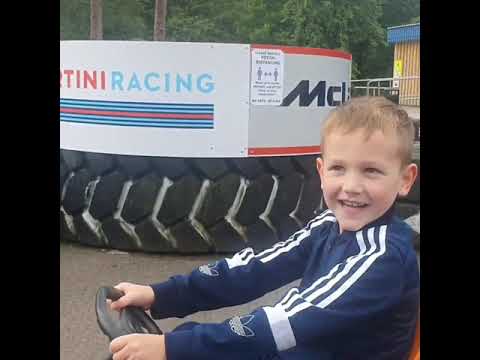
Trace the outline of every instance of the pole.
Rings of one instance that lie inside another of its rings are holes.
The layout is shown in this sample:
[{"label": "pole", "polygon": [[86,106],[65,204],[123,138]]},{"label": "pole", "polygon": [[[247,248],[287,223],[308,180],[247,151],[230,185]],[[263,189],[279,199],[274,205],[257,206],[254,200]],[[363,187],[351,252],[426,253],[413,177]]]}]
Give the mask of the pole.
[{"label": "pole", "polygon": [[91,0],[90,3],[90,40],[103,40],[103,0]]},{"label": "pole", "polygon": [[164,41],[166,37],[166,28],[165,23],[166,25],[167,4],[167,0],[156,0],[155,5],[155,13],[154,28],[153,41]]}]

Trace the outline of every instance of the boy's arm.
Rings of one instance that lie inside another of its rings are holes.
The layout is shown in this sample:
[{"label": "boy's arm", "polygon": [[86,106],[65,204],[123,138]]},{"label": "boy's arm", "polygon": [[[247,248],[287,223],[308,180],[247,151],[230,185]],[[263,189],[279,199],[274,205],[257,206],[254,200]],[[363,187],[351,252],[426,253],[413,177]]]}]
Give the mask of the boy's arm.
[{"label": "boy's arm", "polygon": [[353,329],[359,329],[380,314],[388,312],[399,299],[406,283],[405,276],[405,266],[401,257],[396,249],[389,249],[385,239],[386,225],[357,233],[358,253],[333,267],[327,275],[317,279],[311,286],[302,291],[296,288],[291,289],[275,306],[261,308],[246,316],[235,317],[221,324],[204,324],[196,326],[190,331],[182,331],[166,334],[166,343],[167,359],[172,360],[190,359],[194,353],[196,359],[244,359],[251,355],[251,357],[283,351],[302,344],[313,344],[323,337],[340,336]]},{"label": "boy's arm", "polygon": [[209,310],[246,303],[301,277],[305,269],[311,243],[311,234],[313,230],[319,230],[336,220],[330,211],[326,211],[308,223],[306,227],[293,234],[288,240],[275,244],[272,248],[256,253],[250,247],[237,253],[231,258],[227,258],[213,264],[201,266],[188,275],[173,276],[167,282],[151,285],[155,294],[155,301],[151,308],[151,313],[154,318],[181,317],[200,311]]}]

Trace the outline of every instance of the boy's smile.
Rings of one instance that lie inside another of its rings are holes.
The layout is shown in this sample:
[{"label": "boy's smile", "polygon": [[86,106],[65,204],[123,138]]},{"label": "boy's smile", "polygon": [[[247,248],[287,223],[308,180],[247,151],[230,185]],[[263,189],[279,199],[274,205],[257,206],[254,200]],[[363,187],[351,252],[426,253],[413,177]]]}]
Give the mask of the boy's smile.
[{"label": "boy's smile", "polygon": [[375,131],[366,141],[364,130],[357,130],[344,135],[341,131],[337,130],[327,136],[325,140],[322,159],[317,159],[317,166],[321,179],[324,197],[328,207],[333,211],[340,225],[340,231],[356,231],[383,215],[392,205],[398,195],[406,196],[415,179],[417,170],[414,164],[403,166],[400,158],[398,140],[395,134],[385,134],[379,130]]}]

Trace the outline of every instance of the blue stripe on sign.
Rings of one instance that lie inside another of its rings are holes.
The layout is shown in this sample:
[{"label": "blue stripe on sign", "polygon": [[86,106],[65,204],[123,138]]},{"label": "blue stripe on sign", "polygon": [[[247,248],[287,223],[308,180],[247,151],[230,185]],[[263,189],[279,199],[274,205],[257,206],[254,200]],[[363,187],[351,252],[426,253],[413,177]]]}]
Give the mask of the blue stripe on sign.
[{"label": "blue stripe on sign", "polygon": [[169,119],[165,120],[151,119],[153,120],[148,119],[146,120],[130,118],[101,117],[93,116],[73,116],[65,114],[61,114],[61,118],[64,119],[92,121],[104,121],[123,122],[133,124],[138,123],[142,123],[146,124],[151,123],[155,124],[156,123],[180,124],[197,125],[213,125],[213,121],[193,121],[181,119],[182,120]]},{"label": "blue stripe on sign", "polygon": [[76,99],[60,98],[60,104],[85,105],[108,106],[113,106],[138,107],[167,108],[175,108],[182,107],[208,109],[213,109],[213,104],[199,104],[177,103],[159,103],[137,102],[111,101],[88,100]]},{"label": "blue stripe on sign", "polygon": [[[65,113],[61,112],[60,115],[63,117],[75,118],[84,119],[110,120],[122,121],[141,122],[153,122],[161,120],[163,118],[152,118],[130,117],[122,117],[101,115],[97,115],[75,114]],[[202,124],[213,123],[213,121],[211,120],[200,119],[202,120],[194,119],[179,119],[165,118],[165,121],[169,121],[173,123],[180,122],[192,122],[192,124]]]},{"label": "blue stripe on sign", "polygon": [[64,122],[81,123],[99,125],[112,125],[119,126],[142,127],[150,127],[173,128],[209,129],[213,128],[213,124],[209,125],[204,125],[202,124],[195,126],[187,124],[176,123],[172,124],[167,122],[159,122],[151,123],[153,122],[143,123],[139,123],[137,122],[133,123],[126,121],[91,120],[85,119],[72,119],[60,117],[60,121]]},{"label": "blue stripe on sign", "polygon": [[110,106],[104,105],[98,106],[78,105],[64,104],[66,105],[59,104],[63,108],[74,108],[90,110],[113,110],[117,111],[140,112],[163,113],[188,114],[202,114],[213,115],[213,108],[212,110],[200,108],[139,108],[123,106]]}]

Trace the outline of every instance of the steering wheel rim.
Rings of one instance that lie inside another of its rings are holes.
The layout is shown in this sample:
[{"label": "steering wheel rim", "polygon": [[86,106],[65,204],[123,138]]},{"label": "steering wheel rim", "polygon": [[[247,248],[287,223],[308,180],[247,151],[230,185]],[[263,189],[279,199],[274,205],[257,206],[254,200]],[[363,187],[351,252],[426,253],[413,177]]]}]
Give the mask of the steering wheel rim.
[{"label": "steering wheel rim", "polygon": [[150,316],[139,307],[129,306],[126,307],[120,311],[118,319],[112,318],[112,313],[108,308],[106,300],[109,299],[113,301],[117,300],[125,294],[122,291],[110,286],[100,287],[97,293],[95,307],[98,325],[104,334],[111,340],[120,336],[136,333],[163,334],[160,329]]}]

